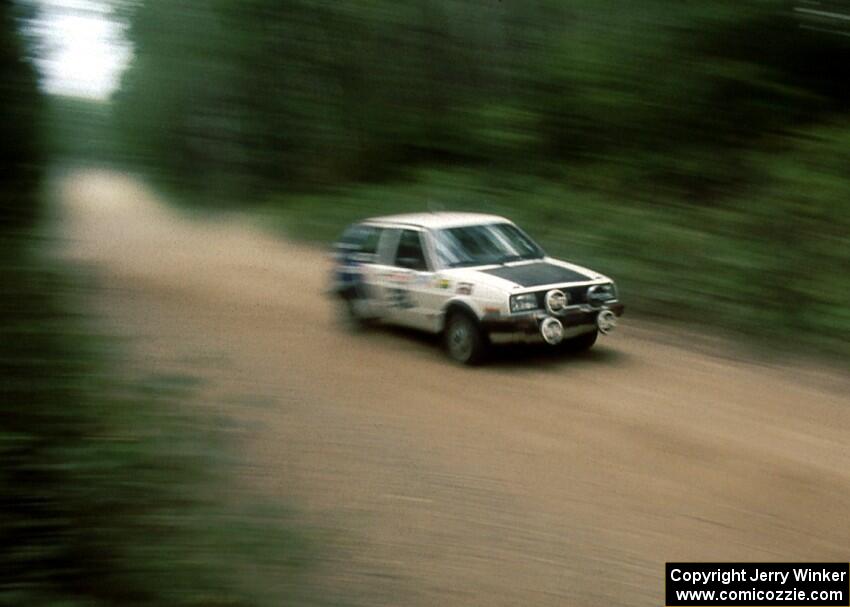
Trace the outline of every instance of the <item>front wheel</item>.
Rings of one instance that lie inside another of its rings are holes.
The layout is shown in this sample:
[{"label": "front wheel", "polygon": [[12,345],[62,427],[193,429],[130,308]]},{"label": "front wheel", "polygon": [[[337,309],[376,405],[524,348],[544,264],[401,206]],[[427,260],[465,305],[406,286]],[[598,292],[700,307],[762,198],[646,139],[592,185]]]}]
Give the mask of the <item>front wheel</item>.
[{"label": "front wheel", "polygon": [[487,337],[481,329],[477,321],[468,314],[460,312],[454,312],[449,318],[445,328],[444,337],[447,352],[452,359],[462,364],[473,365],[481,362],[486,354],[488,342]]},{"label": "front wheel", "polygon": [[598,331],[594,329],[592,332],[582,334],[564,341],[564,347],[571,352],[583,352],[589,350],[595,343],[597,339]]}]

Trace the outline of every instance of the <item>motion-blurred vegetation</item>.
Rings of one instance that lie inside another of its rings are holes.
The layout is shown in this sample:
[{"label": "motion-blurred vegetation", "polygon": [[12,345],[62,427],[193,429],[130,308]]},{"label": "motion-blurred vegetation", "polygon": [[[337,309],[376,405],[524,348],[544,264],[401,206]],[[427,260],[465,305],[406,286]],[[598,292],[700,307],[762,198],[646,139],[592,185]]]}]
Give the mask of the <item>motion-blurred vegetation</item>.
[{"label": "motion-blurred vegetation", "polygon": [[44,256],[46,237],[41,179],[48,162],[39,129],[46,111],[19,24],[33,14],[7,2],[0,3],[0,119],[3,179],[0,183],[0,531],[0,604],[13,606],[178,605],[221,606],[279,604],[296,596],[295,576],[306,554],[302,535],[282,526],[280,513],[261,511],[237,489],[231,465],[222,456],[226,432],[209,414],[195,415],[187,404],[193,397],[185,378],[155,378],[132,384],[114,377],[107,338],[90,336],[91,325],[78,313],[71,294],[79,292],[78,277],[69,277]]},{"label": "motion-blurred vegetation", "polygon": [[425,3],[394,0],[336,3],[313,0],[190,1],[149,0],[125,11],[135,58],[114,101],[114,115],[132,159],[203,204],[261,205],[297,236],[327,240],[356,216],[430,207],[497,210],[519,220],[555,254],[598,267],[620,279],[625,299],[639,312],[720,326],[835,355],[850,354],[848,174],[850,89],[850,40],[832,15],[850,6],[816,10],[779,1],[674,3],[658,0],[630,4],[608,0],[441,0]]},{"label": "motion-blurred vegetation", "polygon": [[202,424],[184,405],[188,388],[172,381],[129,386],[109,377],[109,362],[67,298],[70,279],[47,267],[41,254],[42,176],[51,163],[120,163],[139,168],[197,204],[242,206],[295,236],[327,242],[349,221],[366,215],[440,207],[501,212],[526,226],[550,251],[618,277],[626,303],[642,313],[688,320],[834,356],[850,355],[850,39],[842,29],[850,8],[838,0],[797,6],[781,0],[627,3],[610,0],[468,0],[333,2],[314,0],[114,0],[116,18],[126,20],[135,58],[111,104],[41,96],[19,23],[34,16],[35,2],[0,3],[0,173],[0,495],[0,602],[13,605],[194,604],[206,606],[277,603],[292,590],[287,576],[305,553],[297,538],[266,518],[238,516],[218,496],[227,470],[207,437],[220,434],[210,422]]}]

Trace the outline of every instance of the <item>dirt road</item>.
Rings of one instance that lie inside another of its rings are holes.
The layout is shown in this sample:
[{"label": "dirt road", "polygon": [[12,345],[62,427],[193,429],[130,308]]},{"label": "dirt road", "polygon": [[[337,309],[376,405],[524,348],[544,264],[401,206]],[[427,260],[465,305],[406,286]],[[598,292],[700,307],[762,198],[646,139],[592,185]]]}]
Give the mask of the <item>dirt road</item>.
[{"label": "dirt road", "polygon": [[320,252],[277,240],[232,217],[215,220],[193,218],[161,205],[149,191],[127,177],[105,172],[80,172],[61,180],[66,256],[93,268],[100,286],[92,299],[113,330],[132,337],[132,366],[191,373],[203,379],[208,402],[259,423],[245,448],[266,488],[307,514],[311,524],[324,528],[329,557],[321,572],[322,591],[357,605],[663,605],[663,565],[671,560],[846,561],[850,558],[850,382],[825,372],[751,363],[683,347],[625,317],[621,331],[582,357],[559,359],[531,352],[507,355],[484,369],[464,369],[448,363],[434,342],[387,330],[357,334],[341,330],[322,291],[328,262]]}]

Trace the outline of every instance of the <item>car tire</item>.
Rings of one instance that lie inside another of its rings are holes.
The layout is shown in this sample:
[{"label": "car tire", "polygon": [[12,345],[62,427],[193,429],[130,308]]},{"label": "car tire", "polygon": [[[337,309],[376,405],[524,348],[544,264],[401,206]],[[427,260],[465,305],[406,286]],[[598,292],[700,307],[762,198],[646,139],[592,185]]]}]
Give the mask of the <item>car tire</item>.
[{"label": "car tire", "polygon": [[444,341],[447,353],[456,362],[467,365],[473,365],[481,363],[484,359],[488,349],[489,341],[486,335],[482,330],[477,320],[468,313],[456,311],[449,314],[444,331]]},{"label": "car tire", "polygon": [[359,329],[366,328],[373,324],[375,319],[366,313],[366,301],[360,295],[355,287],[346,292],[341,294],[340,301],[342,309],[342,313],[346,324],[353,328]]},{"label": "car tire", "polygon": [[589,350],[595,343],[598,336],[598,330],[594,330],[591,332],[585,333],[564,341],[564,347],[570,352],[579,353]]}]

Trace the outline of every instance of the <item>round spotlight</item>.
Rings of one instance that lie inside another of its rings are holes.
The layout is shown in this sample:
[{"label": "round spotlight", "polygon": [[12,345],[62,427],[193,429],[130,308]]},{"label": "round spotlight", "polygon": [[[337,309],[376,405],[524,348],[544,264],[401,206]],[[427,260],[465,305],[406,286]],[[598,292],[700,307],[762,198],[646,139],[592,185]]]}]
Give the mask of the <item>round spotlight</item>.
[{"label": "round spotlight", "polygon": [[556,345],[563,340],[564,333],[564,329],[562,324],[559,320],[552,317],[547,317],[541,322],[540,331],[543,338],[549,345]]},{"label": "round spotlight", "polygon": [[609,334],[617,325],[617,319],[614,313],[610,310],[602,310],[597,317],[597,324],[599,331],[603,334]]},{"label": "round spotlight", "polygon": [[557,314],[563,311],[568,304],[568,297],[562,290],[554,289],[547,292],[545,296],[545,305],[547,310],[552,314]]}]

